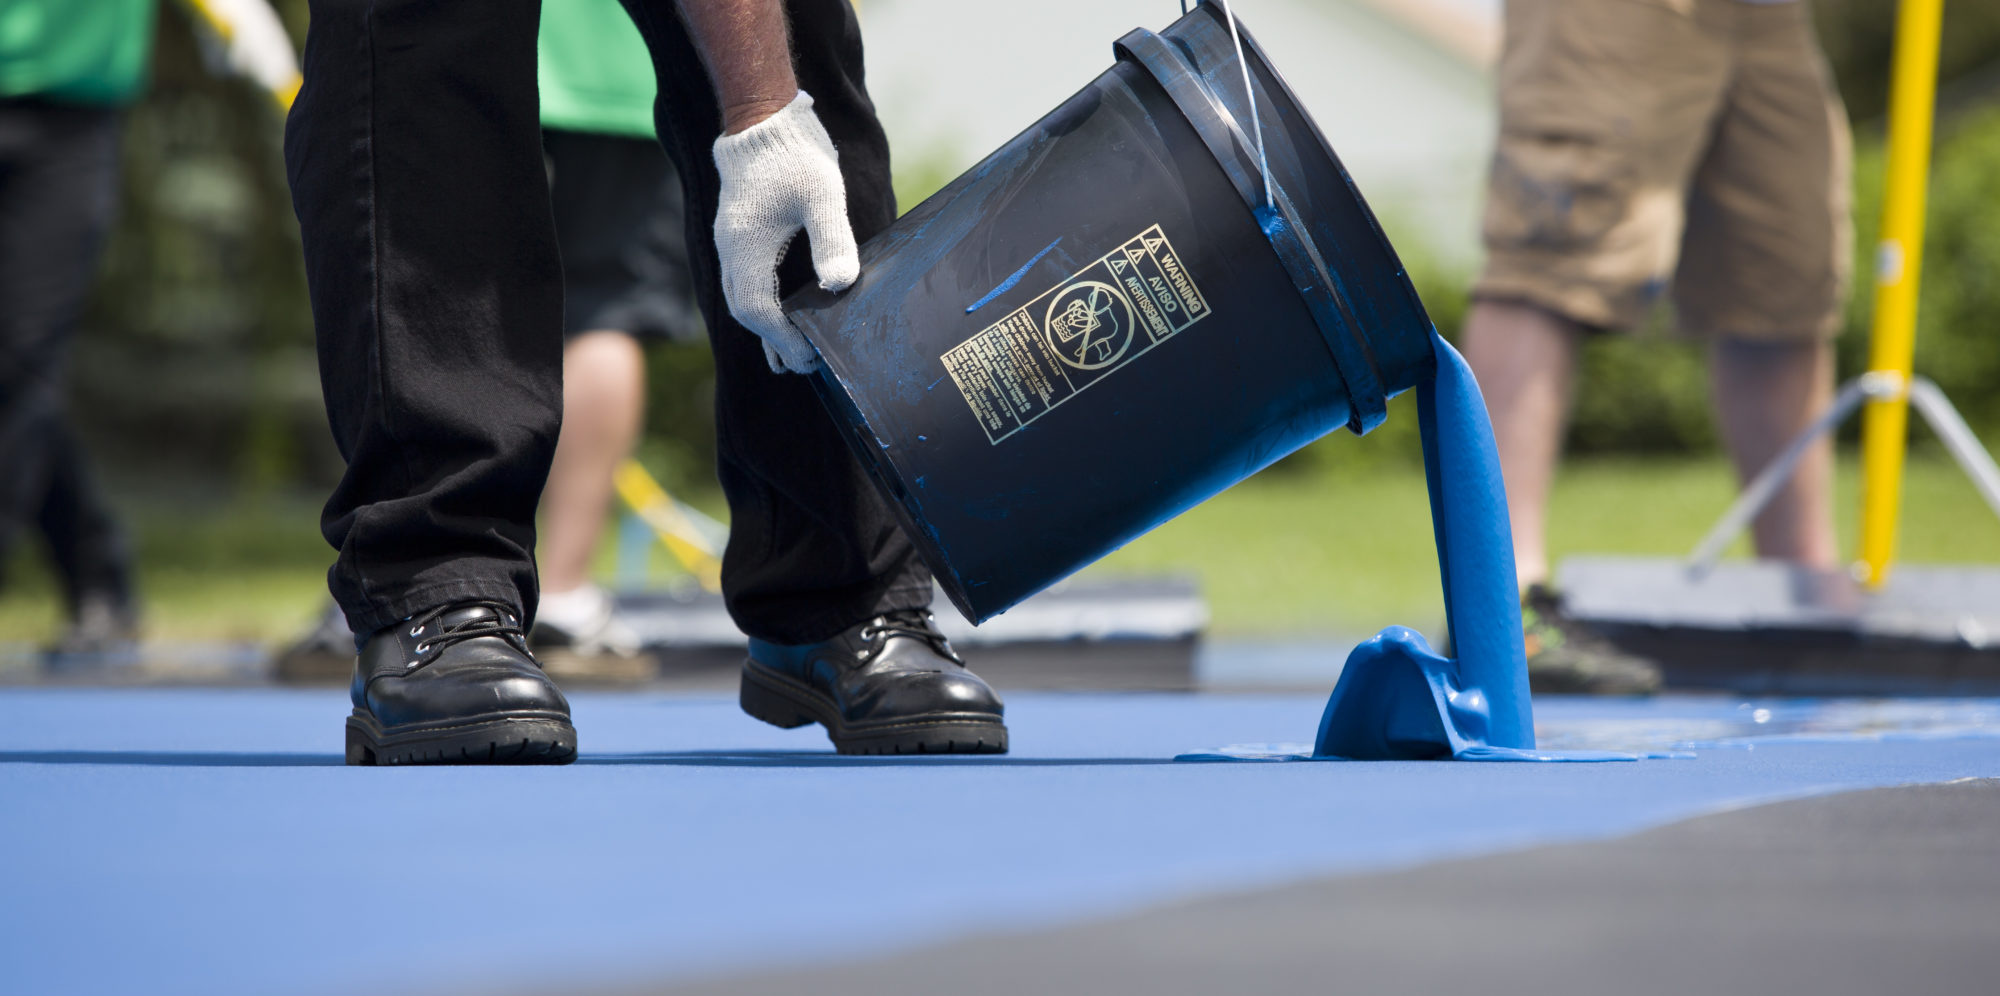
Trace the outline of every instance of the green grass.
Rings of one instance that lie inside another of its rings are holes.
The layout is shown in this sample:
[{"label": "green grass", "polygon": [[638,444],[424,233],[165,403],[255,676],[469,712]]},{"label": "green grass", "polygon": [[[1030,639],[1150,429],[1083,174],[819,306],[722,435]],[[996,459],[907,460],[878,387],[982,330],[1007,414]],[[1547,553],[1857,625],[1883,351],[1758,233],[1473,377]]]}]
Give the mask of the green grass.
[{"label": "green grass", "polygon": [[[317,533],[318,497],[291,496],[261,500],[220,503],[182,496],[118,502],[136,541],[145,632],[150,638],[174,641],[274,641],[297,635],[315,618],[325,596],[324,572],[333,554]],[[10,566],[8,587],[0,596],[0,643],[47,640],[61,624],[59,597],[41,561],[24,553]]]},{"label": "green grass", "polygon": [[[1213,611],[1215,633],[1234,636],[1370,631],[1391,623],[1430,628],[1443,620],[1422,470],[1393,464],[1347,475],[1269,476],[1252,479],[1133,543],[1094,569],[1110,573],[1178,572],[1200,578]],[[1575,461],[1564,470],[1553,494],[1550,521],[1552,558],[1584,553],[1685,556],[1733,498],[1733,481],[1725,463],[1715,460]],[[1902,559],[1914,562],[2000,562],[2000,523],[1954,466],[1937,459],[1912,459],[1907,478],[1901,538]],[[1842,460],[1835,484],[1842,542],[1852,545],[1857,488],[1853,462]],[[1747,555],[1747,543],[1739,542],[1733,554]]]},{"label": "green grass", "polygon": [[[1093,571],[1108,574],[1170,571],[1198,578],[1213,607],[1215,633],[1235,637],[1364,632],[1394,622],[1430,628],[1442,620],[1423,477],[1419,468],[1385,460],[1364,469],[1322,465],[1261,476],[1212,500],[1116,553]],[[317,500],[303,497],[223,505],[155,500],[128,509],[140,544],[147,633],[162,640],[283,640],[302,630],[323,603],[323,572],[331,556],[316,533]],[[1582,552],[1683,556],[1710,526],[1734,493],[1727,468],[1717,460],[1575,461],[1560,477],[1553,500],[1550,535],[1555,558]],[[1916,458],[1909,464],[1901,538],[1902,558],[1909,562],[2000,562],[2000,525],[1955,467],[1937,458]],[[0,604],[0,642],[40,641],[60,623],[57,602],[45,572],[24,558]],[[1841,535],[1851,543],[1857,497],[1854,465],[1843,460],[1836,480]],[[609,543],[599,565],[610,567]]]}]

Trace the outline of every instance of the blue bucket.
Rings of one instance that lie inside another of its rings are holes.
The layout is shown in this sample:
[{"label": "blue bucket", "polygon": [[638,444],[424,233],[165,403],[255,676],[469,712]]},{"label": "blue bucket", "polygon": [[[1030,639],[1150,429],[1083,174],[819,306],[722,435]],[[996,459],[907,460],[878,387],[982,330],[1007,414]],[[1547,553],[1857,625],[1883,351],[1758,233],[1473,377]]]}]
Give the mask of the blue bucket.
[{"label": "blue bucket", "polygon": [[955,605],[974,623],[988,619],[1335,428],[1365,433],[1383,421],[1387,398],[1415,385],[1432,370],[1431,323],[1379,226],[1324,138],[1246,31],[1242,38],[1270,173],[1267,193],[1236,48],[1223,10],[1205,2],[1159,34],[1137,29],[1115,43],[1116,62],[1073,97],[862,247],[860,281],[839,296],[811,288],[787,300],[790,316],[822,355],[819,391]]}]

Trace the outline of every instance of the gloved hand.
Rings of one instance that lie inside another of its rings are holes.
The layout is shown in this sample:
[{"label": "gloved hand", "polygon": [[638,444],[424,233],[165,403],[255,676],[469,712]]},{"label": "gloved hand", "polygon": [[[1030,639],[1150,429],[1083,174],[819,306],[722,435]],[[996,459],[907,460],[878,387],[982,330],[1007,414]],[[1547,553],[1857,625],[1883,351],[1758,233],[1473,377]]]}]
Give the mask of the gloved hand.
[{"label": "gloved hand", "polygon": [[773,372],[811,373],[820,366],[816,351],[783,314],[778,294],[777,266],[789,242],[802,227],[810,240],[815,270],[824,289],[837,292],[852,284],[859,274],[858,250],[846,212],[845,190],[833,143],[812,111],[812,98],[801,90],[783,110],[737,134],[718,137],[713,151],[721,182],[715,233],[724,292],[732,316],[763,339],[767,359]]}]

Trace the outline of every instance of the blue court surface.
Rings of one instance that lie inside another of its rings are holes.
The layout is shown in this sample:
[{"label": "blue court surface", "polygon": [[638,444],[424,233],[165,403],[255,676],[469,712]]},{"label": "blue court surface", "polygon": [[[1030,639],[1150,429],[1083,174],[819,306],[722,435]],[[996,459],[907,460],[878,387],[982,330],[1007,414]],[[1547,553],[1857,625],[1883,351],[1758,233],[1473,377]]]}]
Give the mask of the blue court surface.
[{"label": "blue court surface", "polygon": [[1547,844],[1621,836],[1700,814],[1852,789],[2000,776],[2000,700],[1764,701],[1672,696],[1650,701],[1538,700],[1537,724],[1544,747],[1692,751],[1692,759],[1591,764],[1173,762],[1174,755],[1233,744],[1311,739],[1324,696],[1015,694],[1008,701],[1014,753],[993,758],[840,758],[816,729],[777,731],[742,716],[727,696],[577,694],[574,700],[583,756],[570,768],[359,769],[341,766],[341,690],[40,688],[0,689],[0,984],[6,994],[543,991],[689,979],[880,955],[958,938],[1082,922],[1197,896]]}]

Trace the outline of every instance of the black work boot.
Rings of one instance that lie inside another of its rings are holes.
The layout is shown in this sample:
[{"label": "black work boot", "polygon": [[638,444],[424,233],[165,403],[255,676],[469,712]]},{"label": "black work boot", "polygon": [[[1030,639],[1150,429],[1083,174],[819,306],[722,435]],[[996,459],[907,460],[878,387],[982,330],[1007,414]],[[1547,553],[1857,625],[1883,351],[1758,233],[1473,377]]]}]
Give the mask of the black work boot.
[{"label": "black work boot", "polygon": [[751,639],[750,655],[743,668],[740,697],[742,708],[751,716],[785,729],[820,722],[841,754],[948,753],[1005,753],[1008,744],[1002,704],[995,692],[963,663],[924,610],[902,610],[878,616],[819,643],[792,647]]},{"label": "black work boot", "polygon": [[1532,585],[1524,595],[1522,609],[1526,661],[1531,690],[1536,693],[1624,696],[1649,696],[1658,692],[1664,679],[1658,664],[1618,648],[1584,623],[1566,614],[1560,594],[1543,585]]},{"label": "black work boot", "polygon": [[575,758],[577,741],[566,700],[529,653],[525,635],[512,607],[493,601],[472,601],[441,607],[372,634],[362,647],[350,690],[354,709],[346,728],[346,760],[349,765],[436,764],[567,764]]}]

